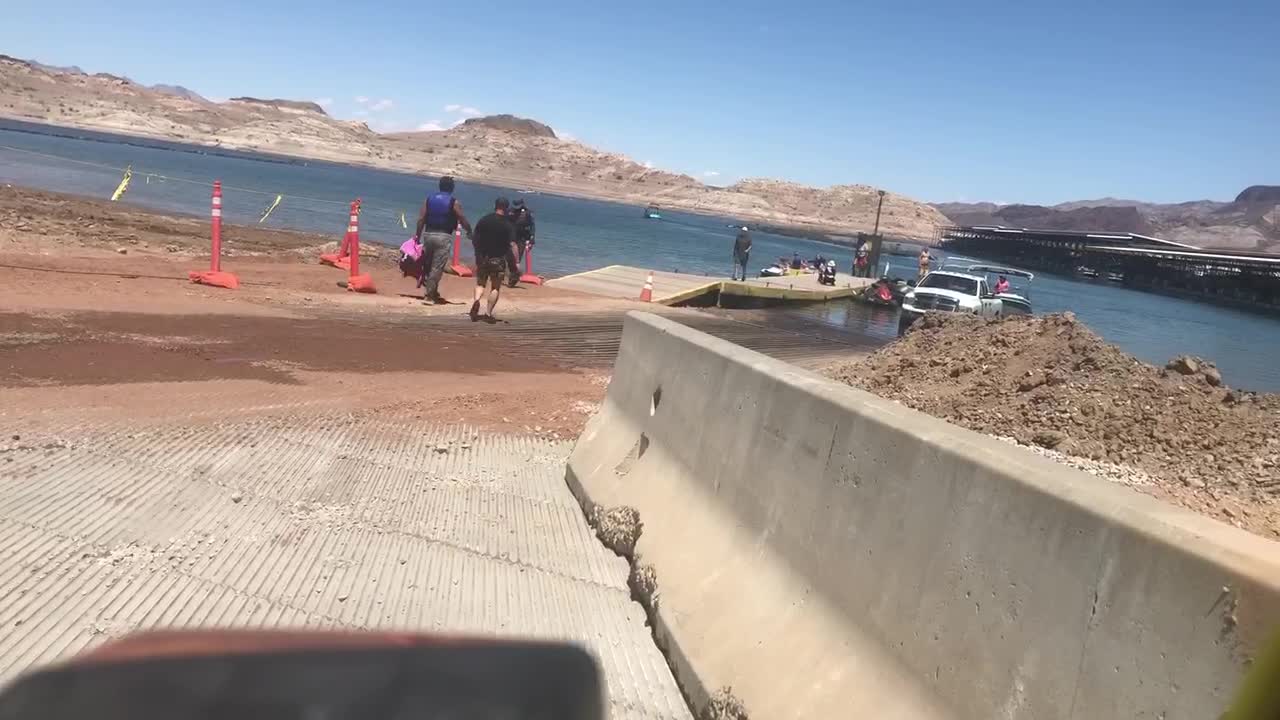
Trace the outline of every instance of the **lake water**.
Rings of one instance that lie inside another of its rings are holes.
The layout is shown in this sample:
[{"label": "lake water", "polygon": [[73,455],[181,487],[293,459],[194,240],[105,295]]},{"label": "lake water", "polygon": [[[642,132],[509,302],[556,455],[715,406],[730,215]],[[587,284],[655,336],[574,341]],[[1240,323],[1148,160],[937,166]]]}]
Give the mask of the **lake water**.
[{"label": "lake water", "polygon": [[[247,153],[217,151],[177,144],[0,121],[0,182],[106,198],[113,192],[126,165],[133,166],[134,178],[123,202],[170,212],[207,215],[212,181],[217,177],[224,184],[224,216],[232,223],[254,223],[279,193],[284,200],[263,225],[329,233],[337,240],[345,229],[349,201],[362,197],[361,238],[396,246],[410,235],[423,197],[435,188],[435,178],[319,162],[285,161]],[[1041,274],[1031,287],[1036,312],[1071,311],[1105,338],[1148,362],[1161,363],[1178,354],[1194,354],[1216,361],[1229,385],[1280,392],[1280,319],[1098,283]],[[472,220],[489,210],[496,195],[525,199],[535,211],[538,233],[534,262],[536,272],[551,277],[617,264],[726,276],[730,271],[734,220],[666,211],[662,220],[647,220],[639,207],[486,186],[460,176],[458,195]],[[896,333],[897,311],[840,302],[767,311],[779,323],[816,321],[848,332],[888,340]],[[751,271],[794,252],[838,258],[843,269],[849,265],[850,250],[824,243],[755,231]],[[892,275],[914,276],[913,258],[890,257]],[[410,228],[401,227],[401,212]]]}]

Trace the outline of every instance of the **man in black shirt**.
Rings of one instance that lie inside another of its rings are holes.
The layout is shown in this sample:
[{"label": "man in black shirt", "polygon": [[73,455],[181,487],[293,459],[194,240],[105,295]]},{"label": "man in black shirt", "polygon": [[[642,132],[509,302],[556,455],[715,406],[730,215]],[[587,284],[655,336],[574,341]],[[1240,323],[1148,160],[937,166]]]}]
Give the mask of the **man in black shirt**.
[{"label": "man in black shirt", "polygon": [[741,279],[745,281],[747,278],[747,266],[749,259],[749,255],[752,245],[752,241],[750,233],[746,226],[742,226],[735,240],[733,251],[734,264],[733,275],[734,280],[739,279],[739,267],[741,271]]},{"label": "man in black shirt", "polygon": [[[494,212],[484,217],[475,225],[473,239],[476,267],[475,271],[476,281],[475,298],[469,313],[473,323],[482,317],[489,323],[496,322],[493,313],[498,300],[505,270],[512,245],[515,241],[515,229],[507,215],[509,204],[506,198],[500,196],[495,202]],[[487,311],[484,317],[479,314],[481,301],[488,292]]]},{"label": "man in black shirt", "polygon": [[517,199],[511,209],[508,217],[515,227],[516,235],[516,241],[512,248],[512,252],[508,259],[510,272],[508,280],[511,287],[515,287],[521,276],[520,265],[524,260],[525,253],[533,246],[535,229],[533,214],[522,199]]}]

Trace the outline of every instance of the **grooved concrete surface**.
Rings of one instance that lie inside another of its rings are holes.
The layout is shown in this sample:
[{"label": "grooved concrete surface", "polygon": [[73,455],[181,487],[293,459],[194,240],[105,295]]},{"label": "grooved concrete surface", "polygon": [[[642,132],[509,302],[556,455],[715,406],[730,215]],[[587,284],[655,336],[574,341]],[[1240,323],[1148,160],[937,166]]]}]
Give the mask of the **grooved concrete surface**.
[{"label": "grooved concrete surface", "polygon": [[224,626],[410,629],[571,639],[587,645],[601,662],[615,718],[689,718],[689,713],[627,587],[628,564],[598,544],[563,479],[569,444],[474,433],[462,427],[424,427],[409,414],[313,412],[217,424],[189,422],[90,429],[73,424],[18,441],[0,440],[0,679],[140,628]]}]

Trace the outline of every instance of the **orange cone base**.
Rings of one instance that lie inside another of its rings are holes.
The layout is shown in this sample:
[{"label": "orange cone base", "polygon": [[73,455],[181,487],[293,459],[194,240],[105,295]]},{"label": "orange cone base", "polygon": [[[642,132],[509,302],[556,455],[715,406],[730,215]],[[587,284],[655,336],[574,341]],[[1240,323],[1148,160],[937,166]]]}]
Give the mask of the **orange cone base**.
[{"label": "orange cone base", "polygon": [[372,277],[368,274],[362,274],[349,277],[347,283],[347,290],[353,292],[372,293],[376,293],[376,289],[373,282]]},{"label": "orange cone base", "polygon": [[540,276],[528,273],[520,275],[519,282],[533,285],[540,286],[544,283],[544,279]]},{"label": "orange cone base", "polygon": [[194,283],[229,289],[238,289],[239,285],[239,281],[236,275],[228,272],[216,271],[191,271],[188,278]]},{"label": "orange cone base", "polygon": [[460,263],[453,263],[446,268],[446,271],[459,277],[473,277],[474,274],[472,269],[467,266]]},{"label": "orange cone base", "polygon": [[328,253],[319,256],[319,263],[328,265],[345,270],[349,270],[349,257],[340,257],[338,254]]}]

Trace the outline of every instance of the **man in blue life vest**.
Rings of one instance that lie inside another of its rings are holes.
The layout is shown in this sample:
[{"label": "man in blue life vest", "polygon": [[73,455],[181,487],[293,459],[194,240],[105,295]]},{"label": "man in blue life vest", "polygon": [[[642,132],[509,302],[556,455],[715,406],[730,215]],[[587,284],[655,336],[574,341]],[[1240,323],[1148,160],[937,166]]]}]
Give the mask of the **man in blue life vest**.
[{"label": "man in blue life vest", "polygon": [[449,304],[439,295],[439,282],[451,254],[453,235],[460,224],[470,240],[473,234],[471,225],[464,214],[460,203],[453,195],[455,185],[453,177],[445,176],[439,179],[439,192],[430,195],[424,203],[416,228],[414,238],[423,248],[422,274],[418,282],[419,287],[424,287],[424,301],[436,304]]}]

